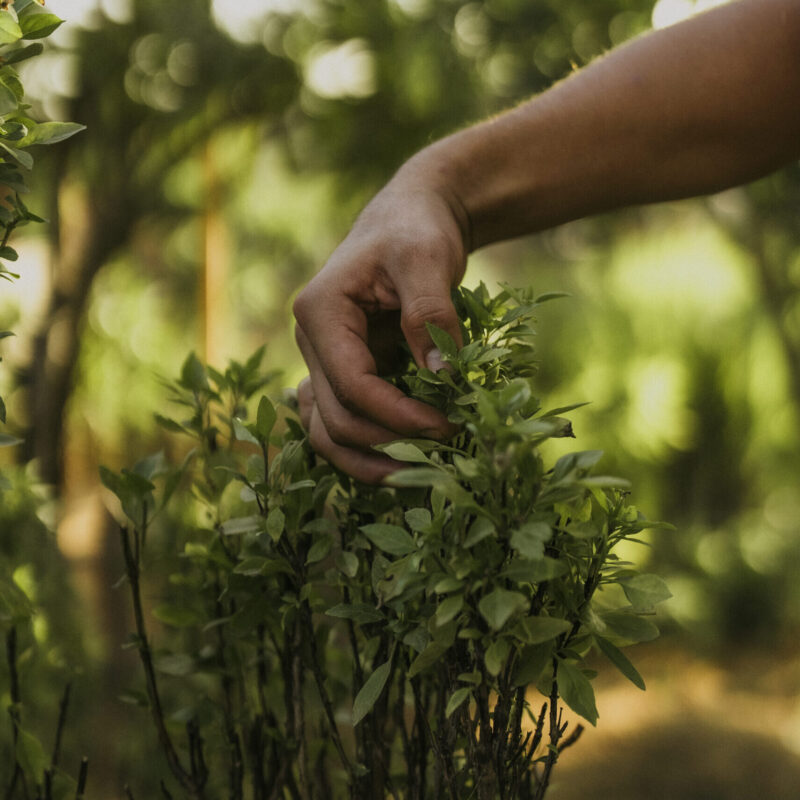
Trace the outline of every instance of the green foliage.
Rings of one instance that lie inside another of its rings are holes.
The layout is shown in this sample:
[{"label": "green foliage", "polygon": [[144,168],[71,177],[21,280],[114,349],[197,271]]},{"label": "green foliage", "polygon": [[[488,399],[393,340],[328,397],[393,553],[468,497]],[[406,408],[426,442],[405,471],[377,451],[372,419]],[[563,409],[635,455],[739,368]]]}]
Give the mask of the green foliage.
[{"label": "green foliage", "polygon": [[[548,464],[544,454],[548,440],[573,436],[567,408],[546,410],[535,394],[534,314],[551,296],[505,287],[494,297],[482,286],[455,294],[465,344],[460,350],[442,331],[430,330],[448,366],[436,373],[410,365],[396,382],[407,391],[443,409],[461,430],[448,444],[425,440],[396,442],[377,448],[406,464],[380,488],[361,486],[316,458],[295,418],[263,396],[262,351],[220,373],[190,355],[170,391],[184,413],[175,418],[157,417],[164,428],[190,436],[195,446],[178,469],[169,469],[160,454],[119,473],[103,470],[103,482],[118,497],[124,517],[123,542],[149,705],[171,772],[188,797],[214,796],[226,785],[308,792],[312,779],[338,797],[421,796],[542,798],[559,754],[577,738],[580,728],[567,737],[559,706],[562,702],[593,725],[598,718],[592,683],[595,650],[641,689],[645,682],[619,647],[658,635],[647,615],[670,594],[657,576],[637,574],[614,550],[653,526],[627,500],[626,481],[592,473],[602,454],[595,451],[569,453]],[[197,521],[171,542],[181,555],[153,615],[174,632],[155,650],[141,603],[141,575],[147,567],[151,524],[186,473]],[[180,717],[188,724],[181,746],[167,723],[157,674],[185,680]],[[536,690],[544,695],[541,711],[533,705]]]},{"label": "green foliage", "polygon": [[[38,123],[28,117],[27,112],[30,107],[25,101],[24,90],[18,73],[13,65],[40,54],[43,50],[41,43],[23,44],[27,40],[46,38],[63,23],[59,18],[42,10],[34,0],[18,0],[12,4],[3,3],[0,12],[0,278],[11,281],[19,276],[5,267],[3,261],[16,261],[19,255],[8,243],[14,230],[31,222],[42,222],[42,219],[28,209],[20,196],[28,191],[26,173],[33,168],[34,158],[28,150],[31,145],[50,144],[62,141],[82,130],[86,126],[67,122],[50,122]],[[6,423],[5,405],[0,397],[0,422]],[[5,436],[0,445],[16,444]],[[0,338],[11,335],[11,331],[0,332]]]}]

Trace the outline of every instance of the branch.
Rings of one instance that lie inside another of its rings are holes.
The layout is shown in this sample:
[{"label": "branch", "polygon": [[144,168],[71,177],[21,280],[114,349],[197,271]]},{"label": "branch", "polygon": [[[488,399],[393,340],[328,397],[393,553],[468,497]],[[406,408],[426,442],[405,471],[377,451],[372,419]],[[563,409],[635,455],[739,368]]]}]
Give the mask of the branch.
[{"label": "branch", "polygon": [[[126,527],[120,529],[126,572],[131,591],[137,636],[139,640],[138,648],[145,676],[146,686],[153,721],[156,728],[160,744],[165,754],[171,772],[191,798],[202,798],[202,785],[197,785],[190,774],[183,767],[166,727],[146,627],[141,599],[139,560],[140,549],[137,545],[135,556],[131,546],[130,536]],[[134,537],[138,545],[139,539],[138,535]],[[165,793],[166,788],[162,786]]]}]

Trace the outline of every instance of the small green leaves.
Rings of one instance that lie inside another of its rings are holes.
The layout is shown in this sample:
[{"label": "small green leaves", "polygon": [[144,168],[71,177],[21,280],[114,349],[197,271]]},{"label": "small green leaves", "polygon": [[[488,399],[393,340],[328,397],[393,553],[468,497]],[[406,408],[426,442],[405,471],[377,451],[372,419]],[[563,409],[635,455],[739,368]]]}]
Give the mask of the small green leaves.
[{"label": "small green leaves", "polygon": [[438,607],[433,618],[436,626],[440,627],[451,621],[462,610],[464,603],[464,595],[458,594],[449,597],[441,602]]},{"label": "small green leaves", "polygon": [[52,13],[32,13],[20,16],[19,25],[23,38],[28,40],[33,39],[45,38],[55,31],[64,21]]},{"label": "small green leaves", "polygon": [[500,637],[494,641],[485,652],[484,659],[487,670],[491,676],[496,677],[502,670],[511,651],[511,645],[509,641]]},{"label": "small green leaves", "polygon": [[19,24],[8,11],[0,11],[0,45],[12,44],[22,38],[23,33]]},{"label": "small green leaves", "polygon": [[353,707],[352,722],[354,726],[358,724],[373,707],[382,693],[388,679],[391,667],[391,661],[387,661],[376,669],[365,683],[357,695],[354,702]]},{"label": "small green leaves", "polygon": [[443,358],[447,360],[451,360],[456,358],[458,352],[458,348],[452,336],[443,330],[430,323],[426,323],[426,327],[431,338],[436,347],[440,352]]},{"label": "small green leaves", "polygon": [[276,411],[273,405],[266,396],[262,396],[260,400],[257,412],[256,430],[258,438],[263,442],[267,442],[275,424],[277,417]]},{"label": "small green leaves", "polygon": [[516,613],[527,608],[528,602],[525,596],[519,592],[509,591],[498,587],[479,601],[478,608],[482,616],[493,630],[499,631],[510,617]]},{"label": "small green leaves", "polygon": [[283,532],[285,524],[285,513],[279,508],[274,508],[269,511],[266,520],[266,528],[267,532],[273,541],[277,542],[280,538]]},{"label": "small green leaves", "polygon": [[623,590],[633,609],[637,611],[647,611],[652,610],[654,606],[673,596],[663,579],[653,574],[639,574],[620,580]]},{"label": "small green leaves", "polygon": [[394,459],[401,462],[422,463],[430,463],[430,460],[420,448],[412,443],[400,441],[376,446],[376,449]]},{"label": "small green leaves", "polygon": [[603,637],[597,636],[594,638],[599,648],[618,669],[627,678],[640,689],[644,691],[646,688],[644,680],[624,653],[611,642]]},{"label": "small green leaves", "polygon": [[233,518],[221,524],[221,532],[227,536],[235,536],[260,532],[265,530],[265,520],[261,516],[255,515]]},{"label": "small green leaves", "polygon": [[86,129],[86,126],[77,123],[67,122],[46,122],[33,125],[30,127],[27,134],[19,143],[19,147],[26,147],[34,145],[48,145],[57,143],[65,140]]},{"label": "small green leaves", "polygon": [[445,709],[445,716],[448,720],[456,710],[466,701],[472,697],[472,689],[469,687],[462,687],[454,692],[449,699]]},{"label": "small green leaves", "polygon": [[553,531],[550,526],[543,522],[531,522],[523,525],[511,534],[511,546],[523,556],[527,558],[536,560],[544,557],[544,544],[550,540]]},{"label": "small green leaves", "polygon": [[565,661],[559,661],[557,677],[559,692],[565,703],[574,711],[595,726],[598,718],[598,714],[595,702],[594,690],[588,678],[579,668]]},{"label": "small green leaves", "polygon": [[383,551],[392,555],[401,556],[409,554],[417,549],[417,545],[409,533],[399,526],[379,523],[373,523],[359,527],[360,529],[374,545]]},{"label": "small green leaves", "polygon": [[552,640],[559,636],[568,632],[572,627],[572,623],[567,620],[552,617],[536,616],[530,616],[519,620],[513,630],[514,635],[528,644],[538,644]]},{"label": "small green leaves", "polygon": [[659,631],[655,624],[644,618],[631,613],[622,611],[603,614],[601,618],[608,632],[627,642],[634,643],[650,641],[658,637]]}]

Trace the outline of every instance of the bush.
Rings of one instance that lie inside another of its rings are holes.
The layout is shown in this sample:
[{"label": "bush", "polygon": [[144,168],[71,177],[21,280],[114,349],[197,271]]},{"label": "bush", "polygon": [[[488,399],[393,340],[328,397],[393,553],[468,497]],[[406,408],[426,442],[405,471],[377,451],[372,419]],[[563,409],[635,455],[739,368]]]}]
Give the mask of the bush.
[{"label": "bush", "polygon": [[[363,487],[315,457],[297,420],[263,396],[262,351],[220,372],[189,356],[172,391],[186,418],[157,417],[164,428],[190,436],[196,445],[177,470],[159,453],[120,473],[102,470],[103,483],[119,498],[126,520],[121,533],[145,689],[131,694],[149,709],[172,776],[187,797],[249,797],[542,798],[559,755],[579,738],[580,725],[568,732],[562,703],[594,725],[598,717],[587,658],[596,649],[641,689],[645,683],[619,647],[658,636],[647,615],[670,594],[658,576],[640,574],[615,554],[614,547],[653,526],[628,501],[627,482],[592,473],[600,452],[571,452],[547,467],[540,449],[549,439],[573,435],[566,408],[545,411],[533,393],[533,313],[549,297],[505,287],[493,298],[482,285],[475,291],[460,289],[455,298],[463,323],[463,349],[437,328],[430,332],[449,367],[436,373],[410,365],[394,380],[413,395],[445,410],[461,432],[447,445],[425,440],[396,442],[379,448],[405,466],[390,478],[391,487]],[[155,587],[165,599],[151,612],[166,628],[158,648],[149,632],[142,589],[155,542],[158,561],[180,551],[167,585]],[[152,543],[157,519],[175,492],[194,499],[181,524],[168,520]],[[164,675],[179,683],[180,708],[168,713],[163,696]]]}]

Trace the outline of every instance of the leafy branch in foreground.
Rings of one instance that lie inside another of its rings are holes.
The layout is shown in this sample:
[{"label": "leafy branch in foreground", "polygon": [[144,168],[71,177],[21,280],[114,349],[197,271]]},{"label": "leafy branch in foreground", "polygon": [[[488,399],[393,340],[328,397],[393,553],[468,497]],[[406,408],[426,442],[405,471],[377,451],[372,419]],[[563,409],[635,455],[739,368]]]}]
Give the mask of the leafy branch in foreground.
[{"label": "leafy branch in foreground", "polygon": [[[594,725],[598,718],[592,685],[597,659],[608,661],[641,689],[645,683],[621,648],[659,634],[649,616],[669,592],[658,576],[641,574],[614,549],[652,526],[628,501],[627,482],[592,472],[602,455],[593,451],[571,453],[547,464],[547,440],[573,436],[567,408],[545,410],[535,394],[532,315],[550,297],[506,287],[492,298],[484,286],[456,293],[464,344],[460,350],[446,333],[431,327],[431,334],[449,367],[436,373],[411,366],[396,381],[408,392],[443,409],[461,430],[450,443],[411,439],[379,447],[403,465],[384,488],[360,486],[315,457],[297,421],[262,394],[261,351],[220,373],[190,356],[171,392],[186,416],[158,419],[165,428],[191,437],[196,445],[178,470],[169,468],[162,456],[146,458],[130,471],[101,473],[129,521],[122,536],[146,687],[130,694],[151,710],[172,776],[188,797],[319,798],[544,798],[558,757],[580,737],[581,727],[567,728],[564,705]],[[156,646],[146,629],[141,577],[164,560],[172,564],[169,579],[153,576],[161,601],[151,614],[165,626]],[[162,517],[161,536],[152,537],[153,520],[166,505],[187,472],[191,496],[178,516]],[[169,701],[160,687],[167,679],[172,690]]]},{"label": "leafy branch in foreground", "polygon": [[[34,159],[28,149],[34,145],[60,142],[83,129],[82,125],[65,122],[36,122],[27,115],[30,107],[25,101],[24,88],[15,65],[44,52],[41,41],[62,25],[62,20],[40,7],[42,3],[31,0],[4,1],[0,3],[0,278],[12,282],[20,276],[8,268],[6,263],[18,261],[18,253],[10,244],[11,235],[19,228],[31,222],[44,222],[22,201],[22,195],[28,192],[27,175],[33,168]],[[22,696],[18,671],[18,643],[21,631],[28,626],[35,610],[7,569],[4,558],[0,557],[0,629],[5,637],[9,684],[12,755],[7,784],[0,789],[5,800],[34,797],[46,800],[64,800],[82,797],[87,778],[87,764],[85,758],[80,767],[78,781],[73,780],[59,769],[60,750],[69,699],[69,686],[65,691],[60,704],[52,756],[48,760],[39,739],[24,726]],[[15,446],[22,440],[0,431],[0,447]],[[6,404],[0,396],[0,423],[7,423]],[[13,484],[0,474],[0,493]],[[14,335],[10,330],[0,330],[0,341]]]}]

